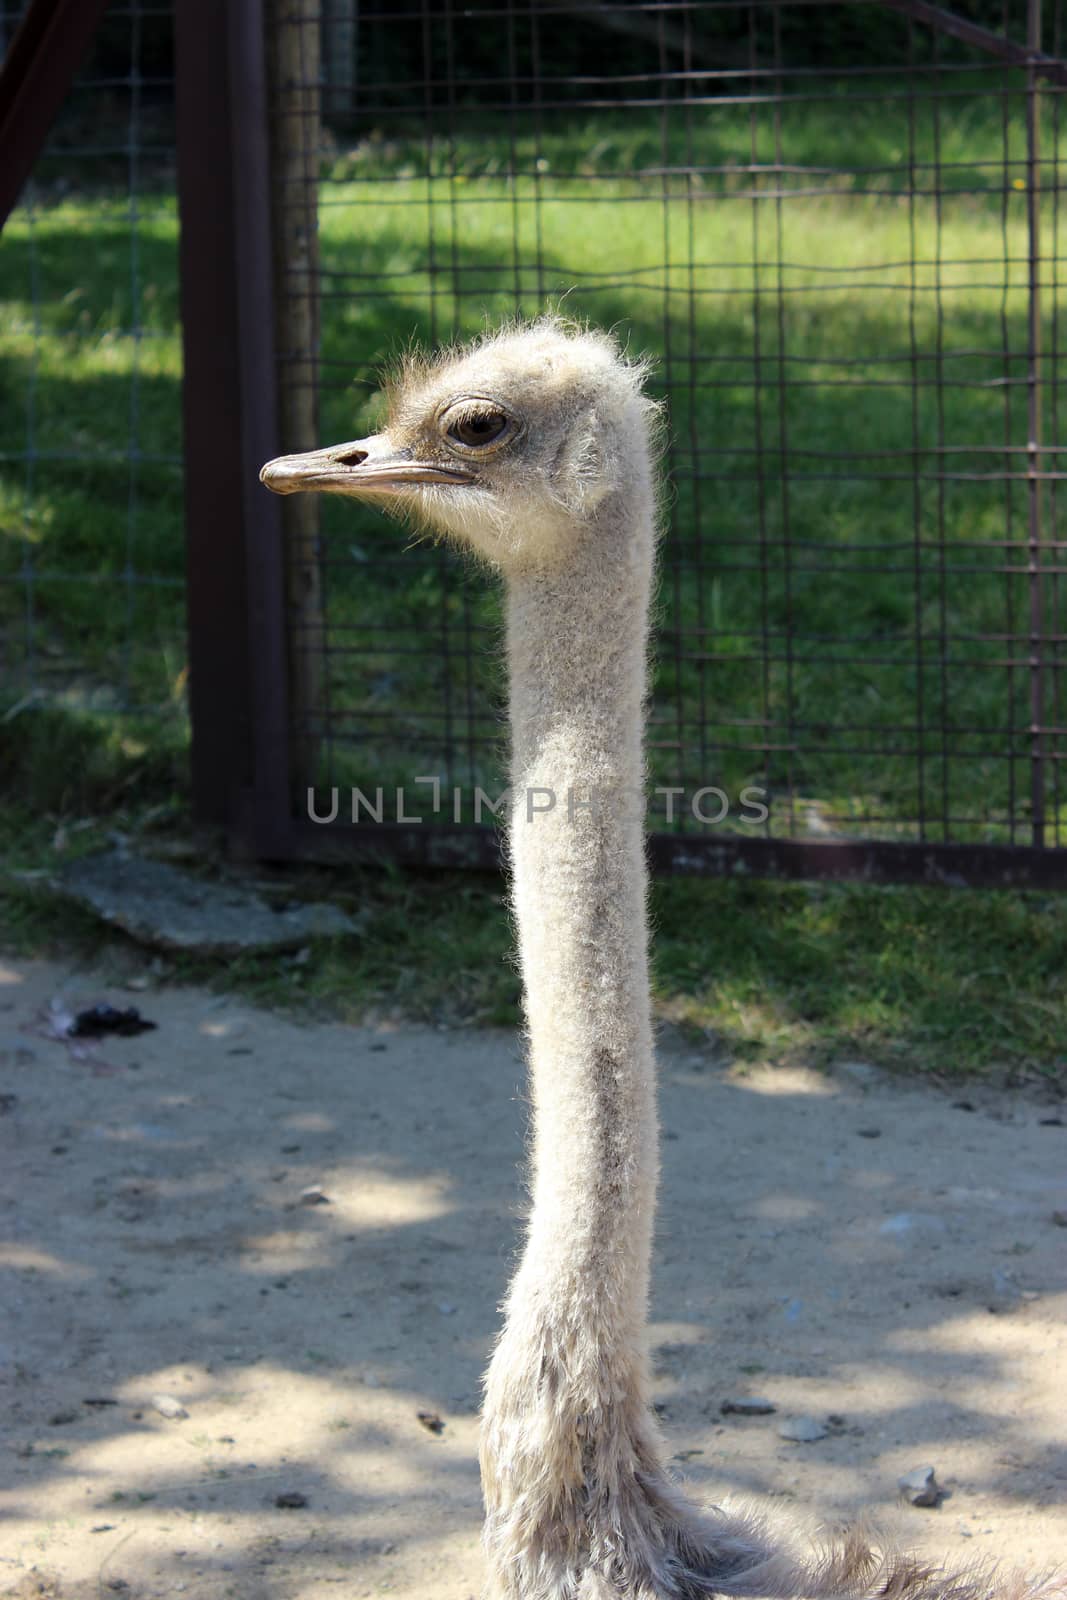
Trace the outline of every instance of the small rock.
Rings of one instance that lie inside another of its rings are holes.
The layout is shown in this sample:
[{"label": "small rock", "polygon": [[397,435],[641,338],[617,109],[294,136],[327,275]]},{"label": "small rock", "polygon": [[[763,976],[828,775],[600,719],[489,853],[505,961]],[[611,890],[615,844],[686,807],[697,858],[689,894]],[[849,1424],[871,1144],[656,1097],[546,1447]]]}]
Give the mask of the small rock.
[{"label": "small rock", "polygon": [[48,1422],[50,1426],[61,1426],[69,1424],[76,1421],[78,1417],[78,1413],[76,1409],[70,1408],[65,1408],[48,1417]]},{"label": "small rock", "polygon": [[765,1415],[775,1413],[776,1407],[774,1403],[764,1398],[752,1397],[734,1397],[723,1401],[720,1407],[721,1414],[752,1415]]},{"label": "small rock", "polygon": [[306,1495],[298,1491],[287,1491],[279,1494],[275,1497],[274,1504],[277,1508],[286,1509],[299,1509],[307,1507],[309,1503]]},{"label": "small rock", "polygon": [[879,1234],[886,1236],[924,1235],[929,1236],[947,1232],[947,1225],[941,1217],[932,1214],[919,1212],[901,1212],[886,1218],[880,1225],[878,1229]]},{"label": "small rock", "polygon": [[455,1315],[457,1311],[457,1307],[451,1303],[442,1301],[438,1303],[437,1308],[439,1314],[446,1317]]},{"label": "small rock", "polygon": [[1053,1224],[1060,1227],[1067,1228],[1067,1211],[1063,1210],[1052,1211],[1051,1220]]},{"label": "small rock", "polygon": [[849,1078],[858,1085],[865,1087],[869,1086],[877,1080],[879,1075],[878,1068],[869,1063],[861,1061],[848,1061],[837,1063],[834,1070],[839,1074]]},{"label": "small rock", "polygon": [[1022,1291],[1012,1273],[1001,1268],[995,1268],[991,1275],[991,1279],[995,1303],[1000,1307],[1015,1304],[1022,1298]]},{"label": "small rock", "polygon": [[332,1203],[320,1185],[310,1185],[302,1190],[300,1196],[300,1203],[305,1206],[326,1205]]},{"label": "small rock", "polygon": [[239,883],[202,880],[162,863],[116,850],[80,858],[64,866],[55,886],[59,892],[94,911],[103,920],[122,929],[139,942],[164,950],[230,956],[249,950],[299,950],[306,946],[308,939],[356,933],[359,924],[330,904],[298,904],[279,911]]},{"label": "small rock", "polygon": [[15,1108],[17,1104],[17,1096],[13,1093],[0,1093],[0,1115],[5,1115],[11,1113]]},{"label": "small rock", "polygon": [[24,1037],[16,1033],[0,1032],[0,1064],[7,1065],[28,1066],[34,1063],[36,1056],[34,1050],[28,1046]]},{"label": "small rock", "polygon": [[881,1132],[880,1128],[874,1127],[863,1127],[856,1130],[857,1136],[866,1139],[873,1140],[881,1137]]},{"label": "small rock", "polygon": [[935,1508],[940,1502],[944,1492],[936,1480],[935,1469],[931,1466],[924,1466],[916,1469],[900,1477],[897,1483],[901,1493],[914,1507]]},{"label": "small rock", "polygon": [[92,1534],[98,1534],[113,1531],[116,1525],[110,1524],[100,1524],[92,1526],[90,1530]]},{"label": "small rock", "polygon": [[187,1410],[176,1397],[158,1392],[150,1397],[151,1404],[158,1413],[165,1418],[172,1420],[187,1418],[189,1414]]},{"label": "small rock", "polygon": [[428,1431],[439,1436],[443,1433],[446,1424],[436,1412],[420,1411],[416,1413],[417,1419]]},{"label": "small rock", "polygon": [[803,1443],[816,1442],[828,1436],[828,1428],[816,1418],[805,1415],[787,1419],[780,1424],[777,1431],[780,1437],[792,1442]]}]

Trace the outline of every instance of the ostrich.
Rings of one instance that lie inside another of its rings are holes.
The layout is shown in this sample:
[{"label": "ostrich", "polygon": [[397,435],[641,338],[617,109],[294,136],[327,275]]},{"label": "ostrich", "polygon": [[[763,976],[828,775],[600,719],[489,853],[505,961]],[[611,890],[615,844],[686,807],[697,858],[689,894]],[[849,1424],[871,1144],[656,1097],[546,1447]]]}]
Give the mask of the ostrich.
[{"label": "ostrich", "polygon": [[654,449],[659,410],[643,393],[644,365],[626,359],[610,336],[547,318],[509,327],[431,361],[409,359],[388,387],[388,421],[377,436],[267,463],[261,481],[277,493],[317,490],[357,496],[457,541],[504,575],[512,743],[509,851],[528,1033],[533,1112],[532,1201],[524,1251],[507,1296],[505,1321],[486,1378],[481,1444],[489,1600],[697,1600],[714,1595],[970,1600],[992,1594],[1067,1597],[1065,1588],[1012,1581],[998,1590],[981,1575],[953,1576],[873,1551],[860,1534],[849,1534],[810,1557],[745,1513],[694,1510],[669,1478],[649,1396],[645,1328],[658,1158],[647,956],[642,730],[656,516]]}]

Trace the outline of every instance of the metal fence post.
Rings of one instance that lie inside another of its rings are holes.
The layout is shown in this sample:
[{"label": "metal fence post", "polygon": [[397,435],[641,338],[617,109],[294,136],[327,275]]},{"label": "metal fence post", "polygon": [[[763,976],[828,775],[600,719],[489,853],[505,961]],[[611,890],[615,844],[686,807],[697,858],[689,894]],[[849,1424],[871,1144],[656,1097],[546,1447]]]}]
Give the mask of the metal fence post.
[{"label": "metal fence post", "polygon": [[1027,91],[1026,96],[1028,271],[1027,393],[1028,397],[1028,569],[1030,628],[1030,656],[1031,818],[1033,846],[1044,845],[1044,705],[1042,652],[1044,647],[1041,530],[1042,466],[1041,449],[1042,433],[1040,356],[1041,352],[1040,249],[1040,81],[1035,64],[1041,48],[1041,0],[1028,0],[1027,21]]},{"label": "metal fence post", "polygon": [[[268,90],[270,101],[270,145],[273,186],[273,243],[279,427],[284,452],[308,451],[318,446],[318,358],[319,330],[318,177],[321,131],[319,0],[266,0]],[[316,495],[296,495],[282,500],[280,513],[285,551],[292,777],[294,789],[314,782],[324,719],[325,638],[320,550],[320,506]]]}]

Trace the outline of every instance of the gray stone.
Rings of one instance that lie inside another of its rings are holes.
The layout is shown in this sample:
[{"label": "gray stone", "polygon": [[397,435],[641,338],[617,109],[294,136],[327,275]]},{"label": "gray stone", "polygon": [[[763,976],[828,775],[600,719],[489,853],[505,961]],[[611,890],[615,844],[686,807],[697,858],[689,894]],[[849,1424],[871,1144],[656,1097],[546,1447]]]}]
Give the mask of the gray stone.
[{"label": "gray stone", "polygon": [[791,1442],[804,1443],[816,1442],[827,1437],[829,1431],[827,1426],[812,1416],[804,1415],[785,1419],[778,1427],[779,1436]]},{"label": "gray stone", "polygon": [[92,910],[105,921],[120,928],[139,942],[160,949],[230,955],[244,951],[299,949],[310,937],[355,933],[357,925],[337,908],[327,904],[298,905],[276,912],[261,897],[237,885],[193,877],[165,864],[114,851],[81,858],[68,864],[55,882],[56,890]]},{"label": "gray stone", "polygon": [[944,1493],[936,1479],[935,1470],[932,1466],[924,1466],[915,1469],[899,1478],[898,1486],[902,1494],[913,1506],[927,1508],[937,1507]]},{"label": "gray stone", "polygon": [[31,1047],[24,1036],[13,1033],[1,1033],[0,1038],[0,1064],[23,1066],[33,1065],[37,1059],[35,1050]]},{"label": "gray stone", "polygon": [[178,1420],[188,1417],[189,1413],[179,1400],[170,1395],[159,1393],[151,1395],[151,1404],[158,1413],[169,1420]]},{"label": "gray stone", "polygon": [[837,1075],[846,1077],[858,1086],[865,1088],[872,1087],[879,1079],[881,1075],[878,1068],[873,1064],[860,1060],[836,1062],[833,1069]]},{"label": "gray stone", "polygon": [[947,1232],[947,1225],[943,1218],[929,1213],[917,1212],[901,1212],[888,1217],[879,1225],[878,1231],[880,1235],[897,1237],[934,1236]]}]

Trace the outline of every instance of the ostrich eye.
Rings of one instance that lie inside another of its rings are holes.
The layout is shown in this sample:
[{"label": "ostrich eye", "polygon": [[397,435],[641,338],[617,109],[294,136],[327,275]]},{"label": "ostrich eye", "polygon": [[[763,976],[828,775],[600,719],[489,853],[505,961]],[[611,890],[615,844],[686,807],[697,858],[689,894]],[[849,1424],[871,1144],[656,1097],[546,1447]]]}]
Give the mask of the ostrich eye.
[{"label": "ostrich eye", "polygon": [[448,425],[447,436],[453,441],[469,448],[478,448],[502,442],[512,428],[511,419],[504,412],[488,409],[468,412]]}]

